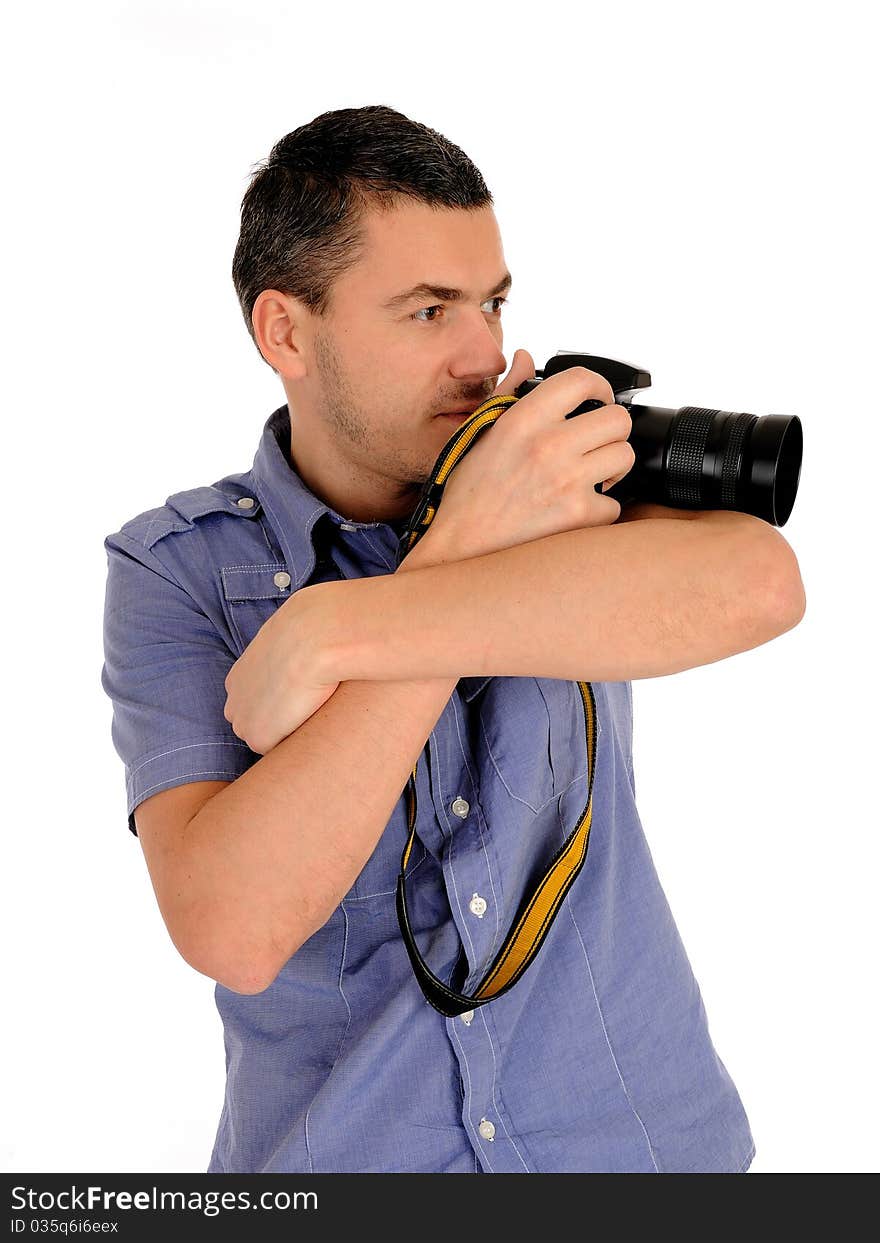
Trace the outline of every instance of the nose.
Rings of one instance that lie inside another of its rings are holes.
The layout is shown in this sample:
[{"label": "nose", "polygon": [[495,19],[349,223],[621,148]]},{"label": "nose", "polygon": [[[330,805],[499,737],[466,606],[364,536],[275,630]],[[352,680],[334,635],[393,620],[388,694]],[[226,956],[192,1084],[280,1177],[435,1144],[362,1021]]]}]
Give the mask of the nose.
[{"label": "nose", "polygon": [[506,368],[506,361],[501,349],[502,328],[500,324],[490,325],[481,312],[476,312],[476,319],[462,316],[461,328],[456,337],[449,366],[449,374],[457,380],[478,383],[484,382],[489,377],[500,377]]}]

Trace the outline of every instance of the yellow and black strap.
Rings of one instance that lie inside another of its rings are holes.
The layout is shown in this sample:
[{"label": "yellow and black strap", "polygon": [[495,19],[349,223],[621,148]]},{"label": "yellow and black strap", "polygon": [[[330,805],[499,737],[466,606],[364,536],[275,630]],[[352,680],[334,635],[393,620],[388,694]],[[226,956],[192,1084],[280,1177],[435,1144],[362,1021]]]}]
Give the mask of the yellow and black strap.
[{"label": "yellow and black strap", "polygon": [[[415,837],[417,813],[416,780],[418,761],[407,784],[408,839],[403,852],[396,893],[398,921],[416,979],[429,1003],[444,1016],[453,1017],[493,1000],[514,986],[535,958],[568,891],[583,866],[587,852],[592,815],[592,799],[597,743],[597,716],[594,693],[589,682],[578,682],[583,707],[588,763],[587,802],[572,831],[552,861],[530,897],[524,899],[505,940],[472,996],[456,992],[431,972],[419,952],[409,924],[405,891],[405,873]],[[491,398],[480,406],[448,441],[437,460],[399,545],[398,564],[423,536],[437,512],[446,483],[452,471],[477,440],[517,398],[511,395]]]}]

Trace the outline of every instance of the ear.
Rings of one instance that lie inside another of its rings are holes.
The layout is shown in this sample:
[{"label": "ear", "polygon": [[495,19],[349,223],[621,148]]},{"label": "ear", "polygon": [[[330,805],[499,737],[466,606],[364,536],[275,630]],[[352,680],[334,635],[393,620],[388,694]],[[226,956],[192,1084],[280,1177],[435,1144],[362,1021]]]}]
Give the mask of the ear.
[{"label": "ear", "polygon": [[308,312],[298,299],[274,289],[265,289],[258,295],[253,308],[251,320],[255,338],[262,355],[278,374],[289,379],[301,379],[305,373],[305,362],[301,345],[303,328]]}]

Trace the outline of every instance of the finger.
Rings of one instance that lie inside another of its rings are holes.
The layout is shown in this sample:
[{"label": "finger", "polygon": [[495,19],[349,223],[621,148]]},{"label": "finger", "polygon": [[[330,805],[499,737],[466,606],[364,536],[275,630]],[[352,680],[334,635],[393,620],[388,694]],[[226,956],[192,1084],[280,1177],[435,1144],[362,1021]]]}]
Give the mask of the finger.
[{"label": "finger", "polygon": [[509,371],[499,383],[492,396],[513,395],[518,387],[526,380],[535,378],[536,372],[534,361],[529,353],[523,349],[517,349],[514,354]]},{"label": "finger", "polygon": [[635,456],[631,446],[626,442],[613,442],[584,454],[584,464],[588,483],[597,491],[606,491],[629,473],[635,463]]},{"label": "finger", "polygon": [[628,409],[618,404],[605,404],[594,410],[590,410],[570,419],[565,419],[560,435],[566,436],[566,442],[570,444],[572,451],[586,454],[603,446],[620,445],[629,441],[632,430],[632,419]]},{"label": "finger", "polygon": [[564,418],[583,402],[590,399],[599,400],[606,404],[615,404],[615,395],[609,382],[598,373],[579,366],[564,369],[542,381],[525,399],[534,406],[537,414],[539,409],[552,419]]}]

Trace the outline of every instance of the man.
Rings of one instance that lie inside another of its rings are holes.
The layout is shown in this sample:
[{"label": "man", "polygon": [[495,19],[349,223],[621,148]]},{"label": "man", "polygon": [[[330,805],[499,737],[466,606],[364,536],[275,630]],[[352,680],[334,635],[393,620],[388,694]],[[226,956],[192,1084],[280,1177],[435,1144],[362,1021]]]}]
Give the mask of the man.
[{"label": "man", "polygon": [[[278,373],[287,401],[267,420],[251,470],[178,494],[109,535],[103,686],[114,702],[113,741],[126,766],[129,828],[139,835],[162,915],[181,956],[212,979],[225,1031],[228,1088],[208,1172],[741,1172],[755,1150],[739,1094],[711,1042],[701,997],[653,866],[633,798],[631,679],[671,673],[743,652],[793,627],[804,613],[803,591],[794,554],[776,529],[748,515],[621,505],[599,492],[631,469],[630,420],[603,377],[579,367],[550,378],[505,411],[455,468],[431,526],[397,568],[399,539],[440,451],[467,415],[492,394],[512,394],[535,367],[522,350],[504,379],[502,309],[510,283],[490,195],[476,167],[446,138],[386,107],[328,112],[280,140],[246,192],[233,274],[245,321],[262,358]],[[410,966],[395,908],[395,887],[408,834],[405,786],[415,768],[416,835],[405,865],[409,923],[425,963],[456,994],[472,997],[522,905],[565,842],[587,802],[589,759],[579,685],[590,683],[597,713],[589,852],[538,953],[512,989],[453,1018],[429,1005]],[[607,404],[573,420],[564,415],[590,396]]]}]

